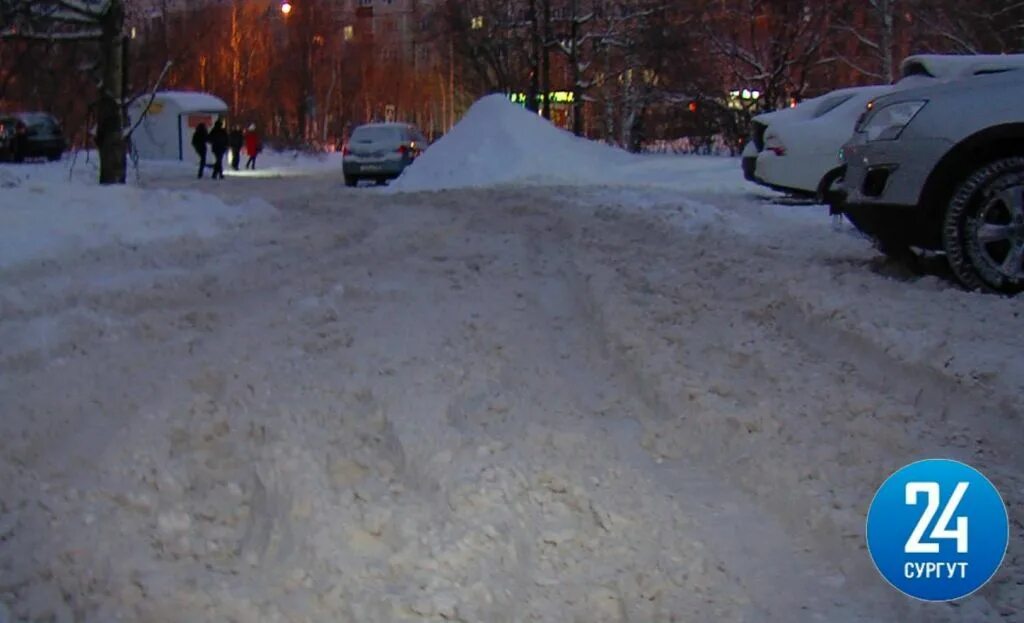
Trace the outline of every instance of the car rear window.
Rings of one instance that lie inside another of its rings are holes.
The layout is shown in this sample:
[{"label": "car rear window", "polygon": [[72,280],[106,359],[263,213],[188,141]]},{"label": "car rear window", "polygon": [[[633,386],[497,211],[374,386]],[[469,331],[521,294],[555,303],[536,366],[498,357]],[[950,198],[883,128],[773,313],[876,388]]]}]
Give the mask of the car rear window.
[{"label": "car rear window", "polygon": [[364,127],[356,128],[351,138],[352,142],[367,143],[401,142],[401,134],[399,128],[393,127]]},{"label": "car rear window", "polygon": [[46,130],[50,131],[54,130],[58,127],[58,123],[51,115],[44,113],[27,113],[19,116],[28,128],[35,130]]},{"label": "car rear window", "polygon": [[814,118],[817,118],[829,113],[851,99],[854,95],[850,93],[829,98],[822,102],[814,112]]}]

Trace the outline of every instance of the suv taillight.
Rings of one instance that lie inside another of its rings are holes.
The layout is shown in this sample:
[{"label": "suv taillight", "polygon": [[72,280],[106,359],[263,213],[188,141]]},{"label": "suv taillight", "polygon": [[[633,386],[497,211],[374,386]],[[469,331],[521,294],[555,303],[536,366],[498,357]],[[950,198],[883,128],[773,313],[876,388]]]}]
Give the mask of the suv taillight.
[{"label": "suv taillight", "polygon": [[352,153],[348,146],[346,146],[348,145],[344,146],[342,152],[343,156],[348,156]]}]

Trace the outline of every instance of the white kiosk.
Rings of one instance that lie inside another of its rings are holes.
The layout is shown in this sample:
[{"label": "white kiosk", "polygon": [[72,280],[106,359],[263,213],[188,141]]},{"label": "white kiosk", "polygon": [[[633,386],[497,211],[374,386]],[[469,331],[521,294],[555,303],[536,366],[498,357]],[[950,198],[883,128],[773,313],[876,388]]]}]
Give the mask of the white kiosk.
[{"label": "white kiosk", "polygon": [[[228,113],[228,107],[224,101],[208,93],[179,91],[163,91],[156,94],[144,117],[132,135],[133,146],[142,159],[165,160],[183,160],[192,153],[191,141],[194,129],[202,122],[210,129],[215,121]],[[133,126],[140,117],[150,99],[148,95],[138,99],[129,109],[130,116]]]}]

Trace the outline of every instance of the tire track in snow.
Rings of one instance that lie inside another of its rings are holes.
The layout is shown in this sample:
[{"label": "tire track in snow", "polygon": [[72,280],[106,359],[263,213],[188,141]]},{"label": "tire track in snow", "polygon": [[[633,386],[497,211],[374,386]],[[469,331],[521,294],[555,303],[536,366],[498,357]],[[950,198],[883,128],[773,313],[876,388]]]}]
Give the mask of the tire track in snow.
[{"label": "tire track in snow", "polygon": [[[896,466],[943,448],[912,422],[916,408],[846,371],[837,368],[820,352],[809,352],[785,333],[800,332],[799,317],[789,318],[797,326],[780,327],[774,311],[786,304],[770,277],[772,254],[723,232],[680,235],[642,218],[623,215],[610,226],[594,227],[592,220],[576,227],[590,229],[577,262],[590,284],[609,340],[661,421],[648,422],[652,451],[675,456],[693,455],[721,469],[791,525],[791,531],[815,536],[815,549],[843,566],[849,587],[873,591],[880,602],[890,602],[894,621],[921,611],[917,605],[901,606],[897,597],[887,594],[862,549],[863,514],[874,488]],[[996,607],[980,599],[968,605],[980,619],[1016,610],[1012,577],[1017,575],[1011,551],[1010,565],[984,593]],[[768,269],[751,276],[739,266],[767,262]],[[666,365],[675,365],[676,375],[665,377]],[[1005,482],[1004,490],[1014,492],[1015,479]],[[942,615],[956,621],[956,609]],[[810,437],[806,432],[817,427],[821,431]],[[1008,472],[993,465],[995,475]],[[743,436],[760,440],[744,444]],[[623,255],[613,257],[616,245]],[[821,387],[839,390],[831,395]]]}]

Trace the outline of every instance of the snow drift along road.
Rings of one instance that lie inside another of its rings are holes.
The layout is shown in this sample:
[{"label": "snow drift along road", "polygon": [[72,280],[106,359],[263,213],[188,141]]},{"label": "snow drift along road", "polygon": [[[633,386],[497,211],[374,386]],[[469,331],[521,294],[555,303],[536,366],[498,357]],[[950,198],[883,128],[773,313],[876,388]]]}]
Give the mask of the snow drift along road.
[{"label": "snow drift along road", "polygon": [[194,191],[146,190],[130,186],[100,187],[81,180],[67,181],[64,166],[26,166],[17,174],[7,168],[0,171],[0,269],[9,269],[28,262],[55,258],[118,244],[133,245],[186,237],[209,238],[228,228],[253,218],[264,217],[277,211],[261,199],[249,199],[239,206],[227,205],[217,197]]}]

